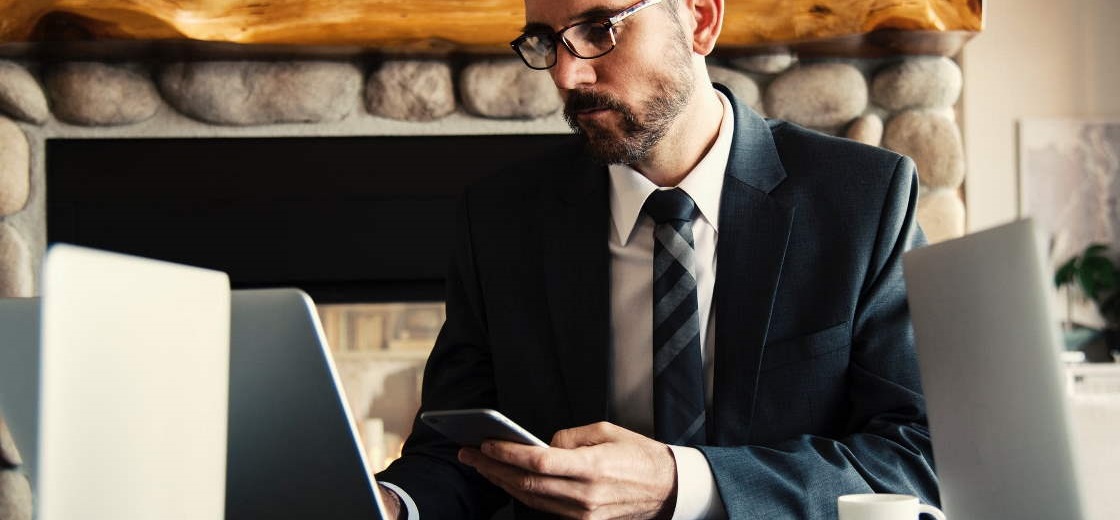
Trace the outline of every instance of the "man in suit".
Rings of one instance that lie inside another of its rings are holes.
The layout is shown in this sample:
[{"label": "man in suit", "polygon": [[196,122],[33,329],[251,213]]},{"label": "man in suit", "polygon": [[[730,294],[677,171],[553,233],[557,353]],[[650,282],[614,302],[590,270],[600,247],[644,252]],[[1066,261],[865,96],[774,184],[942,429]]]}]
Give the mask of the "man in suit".
[{"label": "man in suit", "polygon": [[402,457],[378,476],[393,513],[430,518],[486,518],[513,497],[518,517],[558,516],[587,518],[836,518],[835,497],[858,492],[906,492],[936,504],[937,487],[901,272],[901,254],[923,240],[914,220],[917,183],[913,162],[900,155],[761,118],[708,80],[704,58],[713,48],[722,26],[723,0],[526,0],[526,27],[513,47],[531,68],[547,70],[565,101],[565,114],[577,133],[572,144],[466,190],[460,211],[458,237],[448,281],[447,319],[425,371],[422,409],[496,408],[543,439],[551,439],[549,449],[496,441],[463,450],[417,420]]}]

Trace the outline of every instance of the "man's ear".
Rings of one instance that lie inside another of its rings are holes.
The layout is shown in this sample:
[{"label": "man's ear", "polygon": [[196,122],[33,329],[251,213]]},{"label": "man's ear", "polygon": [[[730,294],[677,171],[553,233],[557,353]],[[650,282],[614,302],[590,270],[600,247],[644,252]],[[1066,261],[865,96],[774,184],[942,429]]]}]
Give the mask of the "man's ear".
[{"label": "man's ear", "polygon": [[706,56],[712,52],[722,29],[724,10],[724,0],[682,0],[693,23],[693,51],[698,54]]}]

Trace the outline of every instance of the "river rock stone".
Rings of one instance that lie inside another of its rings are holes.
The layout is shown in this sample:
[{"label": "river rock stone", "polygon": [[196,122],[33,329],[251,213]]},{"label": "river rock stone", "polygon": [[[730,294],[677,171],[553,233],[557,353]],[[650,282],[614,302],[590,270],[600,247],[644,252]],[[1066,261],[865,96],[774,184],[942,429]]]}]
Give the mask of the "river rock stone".
[{"label": "river rock stone", "polygon": [[345,62],[313,61],[281,62],[215,61],[172,63],[159,72],[159,85],[169,104],[190,117],[210,123],[241,126],[286,123],[314,123],[339,121],[354,112],[359,102],[363,74],[354,64]]},{"label": "river rock stone", "polygon": [[3,417],[0,417],[0,470],[14,468],[24,464],[11,434],[7,427]]},{"label": "river rock stone", "polygon": [[401,60],[386,62],[376,71],[371,74],[367,82],[365,94],[367,110],[372,114],[393,119],[409,121],[432,121],[446,116],[454,111],[456,107],[451,69],[447,63],[433,60]]},{"label": "river rock stone", "polygon": [[846,137],[872,146],[879,146],[882,140],[884,129],[884,125],[882,119],[878,116],[874,114],[866,114],[856,119],[849,127],[846,133]]},{"label": "river rock stone", "polygon": [[28,142],[21,129],[14,122],[0,116],[0,216],[10,215],[23,209],[28,199],[30,184],[30,155]]},{"label": "river rock stone", "polygon": [[765,107],[768,115],[812,128],[827,129],[839,127],[860,116],[867,107],[868,95],[866,83],[860,71],[851,65],[840,63],[815,63],[794,68],[777,77],[771,84],[765,95]]},{"label": "river rock stone", "polygon": [[963,236],[965,229],[965,207],[956,190],[948,189],[927,191],[919,198],[916,217],[930,243],[934,243]]},{"label": "river rock stone", "polygon": [[20,120],[41,125],[46,122],[50,114],[45,94],[39,84],[27,69],[15,63],[8,61],[0,61],[0,111]]},{"label": "river rock stone", "polygon": [[763,74],[775,74],[780,73],[786,70],[796,62],[796,58],[792,54],[786,53],[778,53],[776,54],[764,54],[739,57],[729,60],[730,65],[734,68],[751,72]]},{"label": "river rock stone", "polygon": [[30,252],[23,238],[18,231],[6,223],[0,221],[0,298],[17,297],[28,297],[32,295],[33,289],[32,269]]},{"label": "river rock stone", "polygon": [[910,110],[896,115],[887,123],[883,140],[884,147],[909,156],[914,159],[917,165],[919,178],[922,184],[931,189],[955,189],[963,182],[965,174],[963,147],[959,129],[954,122],[942,114],[930,111]]},{"label": "river rock stone", "polygon": [[871,92],[873,102],[889,110],[894,111],[916,108],[940,108],[952,106],[959,98],[963,83],[962,72],[956,63],[945,57],[924,57],[908,59],[887,67],[877,73],[873,78]]},{"label": "river rock stone", "polygon": [[46,86],[55,116],[61,121],[84,126],[115,126],[133,124],[149,119],[156,113],[161,103],[159,95],[147,74],[125,66],[93,62],[70,62],[60,64],[49,69],[46,76]]},{"label": "river rock stone", "polygon": [[713,65],[708,65],[707,69],[712,82],[722,84],[728,87],[739,100],[757,110],[761,109],[760,96],[760,91],[755,81],[745,74],[732,69]]},{"label": "river rock stone", "polygon": [[0,518],[7,520],[30,520],[32,509],[32,495],[29,482],[26,476],[17,470],[0,470]]},{"label": "river rock stone", "polygon": [[519,59],[477,61],[467,66],[460,75],[460,93],[464,107],[470,113],[483,117],[513,119],[530,119],[542,117],[553,113],[560,109],[562,102],[549,74],[545,71],[538,71],[527,68]]}]

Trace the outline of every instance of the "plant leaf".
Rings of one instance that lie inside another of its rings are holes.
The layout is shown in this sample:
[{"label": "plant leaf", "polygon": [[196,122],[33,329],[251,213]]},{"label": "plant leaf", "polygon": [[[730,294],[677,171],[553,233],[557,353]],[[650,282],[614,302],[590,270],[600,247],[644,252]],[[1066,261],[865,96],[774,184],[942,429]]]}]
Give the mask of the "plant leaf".
[{"label": "plant leaf", "polygon": [[1085,293],[1095,300],[1099,300],[1105,293],[1110,292],[1116,287],[1117,277],[1115,266],[1107,257],[1099,256],[1090,256],[1082,259],[1078,275],[1078,280]]},{"label": "plant leaf", "polygon": [[1086,247],[1082,255],[1083,258],[1095,257],[1099,257],[1104,255],[1108,248],[1108,244],[1097,243],[1093,243]]},{"label": "plant leaf", "polygon": [[1055,286],[1059,288],[1073,282],[1077,272],[1077,267],[1076,263],[1080,258],[1076,256],[1069,259],[1056,270],[1054,281]]}]

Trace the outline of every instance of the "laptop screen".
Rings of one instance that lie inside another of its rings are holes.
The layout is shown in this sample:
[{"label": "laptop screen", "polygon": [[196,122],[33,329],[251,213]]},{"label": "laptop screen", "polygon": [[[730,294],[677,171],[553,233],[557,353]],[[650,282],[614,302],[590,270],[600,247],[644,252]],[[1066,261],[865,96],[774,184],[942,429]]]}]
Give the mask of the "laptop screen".
[{"label": "laptop screen", "polygon": [[1010,518],[1067,519],[1082,518],[1060,362],[1057,323],[1050,309],[1047,261],[1029,219],[909,252],[904,258],[904,268],[940,486],[943,509],[950,518]]}]

